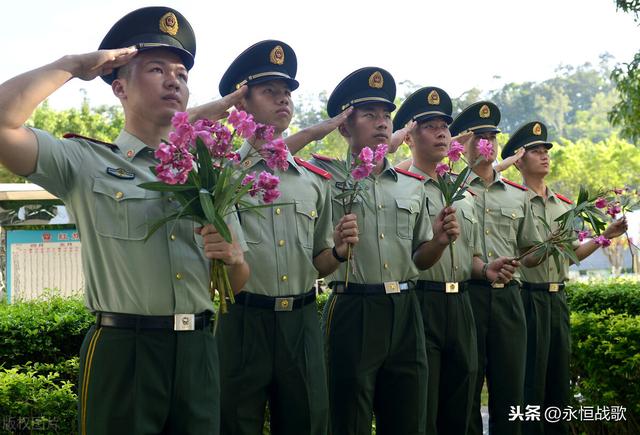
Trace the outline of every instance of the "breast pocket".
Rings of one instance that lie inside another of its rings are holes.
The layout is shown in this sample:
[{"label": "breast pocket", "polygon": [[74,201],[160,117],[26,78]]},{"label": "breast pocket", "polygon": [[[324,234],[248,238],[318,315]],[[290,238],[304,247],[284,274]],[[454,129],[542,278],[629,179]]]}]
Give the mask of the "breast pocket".
[{"label": "breast pocket", "polygon": [[461,209],[461,215],[462,213],[463,221],[459,223],[462,225],[462,230],[465,237],[470,247],[473,240],[473,232],[476,230],[475,227],[478,223],[478,222],[473,211],[465,209]]},{"label": "breast pocket", "polygon": [[516,241],[517,237],[517,233],[520,223],[524,216],[523,211],[519,208],[501,208],[500,227],[501,233],[510,240]]},{"label": "breast pocket", "polygon": [[396,199],[396,228],[398,237],[406,239],[413,239],[413,232],[418,214],[420,210],[419,201],[411,199]]},{"label": "breast pocket", "polygon": [[263,209],[245,210],[239,213],[239,217],[244,237],[246,242],[254,245],[262,243],[263,239],[263,226],[266,225],[267,219],[267,213],[272,213],[273,211],[269,208],[261,208]]},{"label": "breast pocket", "polygon": [[306,248],[313,248],[315,222],[318,216],[315,202],[298,200],[295,204],[296,227],[298,238],[302,246]]},{"label": "breast pocket", "polygon": [[153,201],[159,201],[161,196],[159,192],[145,190],[134,184],[96,178],[94,180],[93,191],[95,198],[96,232],[101,236],[121,239],[136,240],[142,240],[147,236],[149,227],[148,210]]}]

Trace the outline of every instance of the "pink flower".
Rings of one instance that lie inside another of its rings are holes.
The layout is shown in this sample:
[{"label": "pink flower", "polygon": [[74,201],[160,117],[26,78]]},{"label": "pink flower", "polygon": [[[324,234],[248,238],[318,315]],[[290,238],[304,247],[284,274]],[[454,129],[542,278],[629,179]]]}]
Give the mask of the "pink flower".
[{"label": "pink flower", "polygon": [[595,207],[602,209],[603,208],[607,207],[607,201],[605,198],[601,197],[600,197],[596,199],[595,203]]},{"label": "pink flower", "polygon": [[624,191],[624,189],[614,188],[613,190],[615,194],[619,195],[623,193]]},{"label": "pink flower", "polygon": [[280,196],[280,191],[277,189],[279,184],[279,179],[278,177],[267,172],[264,171],[259,174],[258,178],[257,187],[263,194],[263,201],[266,203],[271,203]]},{"label": "pink flower", "polygon": [[167,184],[183,184],[187,181],[189,172],[193,169],[193,156],[186,148],[176,146],[172,144],[161,144],[156,151],[155,156],[161,161],[155,167],[158,179]]},{"label": "pink flower", "polygon": [[610,246],[611,242],[611,240],[610,240],[603,235],[600,235],[594,239],[594,242],[598,245],[603,246],[601,247],[606,247]]},{"label": "pink flower", "polygon": [[443,177],[446,173],[450,171],[450,168],[448,164],[440,163],[438,163],[435,170],[437,174],[439,177]]},{"label": "pink flower", "polygon": [[264,144],[261,149],[261,154],[265,158],[267,166],[272,170],[279,169],[284,171],[289,167],[288,158],[289,151],[282,137]]},{"label": "pink flower", "polygon": [[274,127],[270,125],[263,124],[257,123],[257,125],[255,133],[256,139],[261,140],[271,141],[273,140],[274,132]]},{"label": "pink flower", "polygon": [[581,242],[585,240],[586,238],[590,238],[591,236],[591,232],[587,230],[582,230],[584,231],[578,231],[578,240]]},{"label": "pink flower", "polygon": [[176,112],[173,116],[171,122],[174,129],[176,129],[183,125],[188,124],[189,124],[189,114],[186,112]]},{"label": "pink flower", "polygon": [[374,153],[372,149],[368,147],[364,147],[360,152],[358,156],[358,160],[361,162],[366,163],[373,163]]},{"label": "pink flower", "polygon": [[615,219],[616,215],[621,212],[621,208],[619,204],[616,204],[613,203],[609,204],[606,212],[608,215]]},{"label": "pink flower", "polygon": [[376,163],[382,161],[385,157],[387,153],[388,149],[388,145],[386,144],[379,144],[376,148],[374,155],[374,159]]},{"label": "pink flower", "polygon": [[478,141],[477,148],[478,153],[482,156],[487,160],[491,159],[493,152],[493,147],[492,142],[483,138]]},{"label": "pink flower", "polygon": [[461,154],[462,154],[464,150],[464,146],[458,142],[454,140],[451,144],[448,152],[447,155],[451,163],[452,162],[456,162],[461,158]]},{"label": "pink flower", "polygon": [[257,126],[252,115],[244,111],[234,111],[229,115],[228,120],[232,125],[241,137],[246,138],[253,136],[257,128]]},{"label": "pink flower", "polygon": [[370,175],[374,167],[373,163],[362,162],[353,169],[351,173],[355,181],[360,181],[364,179]]}]

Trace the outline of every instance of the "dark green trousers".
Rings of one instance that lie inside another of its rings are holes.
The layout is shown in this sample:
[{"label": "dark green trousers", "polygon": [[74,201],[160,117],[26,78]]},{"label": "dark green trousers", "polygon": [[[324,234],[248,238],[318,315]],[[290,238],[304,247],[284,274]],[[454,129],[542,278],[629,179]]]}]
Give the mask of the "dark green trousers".
[{"label": "dark green trousers", "polygon": [[103,327],[97,329],[94,325],[88,332],[82,346],[80,356],[79,397],[79,433],[92,435],[101,434],[210,434],[215,435],[219,433],[219,387],[217,346],[210,330],[179,332],[167,330],[140,330]]},{"label": "dark green trousers", "polygon": [[523,434],[569,434],[568,422],[548,423],[544,421],[544,409],[551,407],[558,407],[564,410],[569,404],[570,391],[569,378],[570,336],[570,318],[564,290],[557,292],[523,290],[522,295],[527,323],[527,351],[525,385],[525,404],[540,406],[542,416],[539,422],[523,422]]},{"label": "dark green trousers", "polygon": [[289,312],[282,312],[236,304],[230,306],[229,312],[220,318],[217,335],[220,357],[221,389],[221,433],[225,435],[262,435],[266,403],[269,402],[271,435],[326,435],[328,428],[328,402],[323,344],[316,303]]},{"label": "dark green trousers", "polygon": [[509,421],[510,407],[523,406],[526,350],[526,322],[519,285],[515,284],[502,288],[492,288],[488,285],[471,284],[469,291],[476,326],[479,370],[475,389],[469,433],[475,435],[482,435],[482,423],[480,409],[482,387],[486,375],[489,397],[489,432],[493,435],[521,435],[521,425],[518,420]]},{"label": "dark green trousers", "polygon": [[449,294],[439,292],[419,290],[416,294],[420,303],[426,338],[426,352],[429,366],[426,434],[431,435],[466,435],[468,427],[478,364],[476,329],[468,292]]},{"label": "dark green trousers", "polygon": [[371,433],[373,412],[376,417],[377,435],[403,435],[424,434],[426,422],[427,364],[423,326],[416,295],[411,291],[392,295],[377,295],[331,294],[324,311],[323,326],[327,348],[329,389],[332,435],[362,435]]}]

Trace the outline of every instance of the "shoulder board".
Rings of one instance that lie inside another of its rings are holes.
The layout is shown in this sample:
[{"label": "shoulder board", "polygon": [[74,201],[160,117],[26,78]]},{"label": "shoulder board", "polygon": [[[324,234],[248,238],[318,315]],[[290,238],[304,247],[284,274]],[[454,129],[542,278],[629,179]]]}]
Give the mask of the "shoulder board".
[{"label": "shoulder board", "polygon": [[118,146],[114,144],[102,141],[92,138],[72,133],[67,133],[62,136],[67,139],[71,139],[75,138],[82,139],[95,143],[107,146],[113,150],[118,148]]},{"label": "shoulder board", "polygon": [[299,165],[304,167],[310,171],[324,178],[329,180],[332,179],[332,175],[328,172],[302,159],[298,157],[294,157],[295,162]]},{"label": "shoulder board", "polygon": [[468,192],[471,196],[475,197],[476,195],[476,193],[475,193],[468,188],[467,187],[466,192]]},{"label": "shoulder board", "polygon": [[326,161],[328,162],[337,160],[331,157],[325,156],[318,154],[313,153],[312,156],[314,158],[321,161]]},{"label": "shoulder board", "polygon": [[400,173],[407,176],[423,181],[425,180],[425,177],[422,176],[406,170],[398,168],[394,168],[396,172]]},{"label": "shoulder board", "polygon": [[572,201],[568,198],[564,196],[557,193],[556,192],[556,197],[561,200],[568,204],[573,204],[573,201]]},{"label": "shoulder board", "polygon": [[505,178],[500,179],[507,184],[508,184],[519,189],[524,191],[528,191],[528,188],[512,181]]}]

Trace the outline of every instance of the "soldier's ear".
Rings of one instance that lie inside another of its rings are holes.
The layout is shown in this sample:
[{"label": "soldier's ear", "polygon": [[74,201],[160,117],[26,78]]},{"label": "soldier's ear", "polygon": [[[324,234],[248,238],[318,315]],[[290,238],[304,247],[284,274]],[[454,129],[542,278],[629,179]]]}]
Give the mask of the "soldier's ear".
[{"label": "soldier's ear", "polygon": [[351,136],[351,135],[347,126],[345,121],[345,123],[340,124],[340,125],[338,128],[338,130],[342,136],[346,138],[350,138]]},{"label": "soldier's ear", "polygon": [[118,78],[113,81],[111,85],[112,89],[112,91],[117,98],[122,99],[120,100],[126,99],[126,87],[123,80],[122,80]]}]

